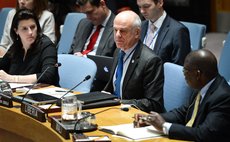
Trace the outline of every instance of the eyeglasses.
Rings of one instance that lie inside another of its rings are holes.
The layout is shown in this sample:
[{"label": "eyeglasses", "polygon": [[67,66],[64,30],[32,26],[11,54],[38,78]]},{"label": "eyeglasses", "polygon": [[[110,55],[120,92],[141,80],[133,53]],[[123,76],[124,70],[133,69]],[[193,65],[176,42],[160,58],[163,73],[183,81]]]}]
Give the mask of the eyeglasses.
[{"label": "eyeglasses", "polygon": [[191,69],[187,68],[184,67],[183,70],[184,73],[195,71],[200,72],[200,70],[195,68],[189,68]]}]

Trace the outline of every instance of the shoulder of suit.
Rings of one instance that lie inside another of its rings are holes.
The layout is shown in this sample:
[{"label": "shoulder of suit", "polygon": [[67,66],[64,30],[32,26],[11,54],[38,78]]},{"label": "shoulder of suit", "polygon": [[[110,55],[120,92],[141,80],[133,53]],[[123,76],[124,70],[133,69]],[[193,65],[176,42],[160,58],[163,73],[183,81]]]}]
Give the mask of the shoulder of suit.
[{"label": "shoulder of suit", "polygon": [[43,34],[42,35],[39,40],[39,44],[41,45],[41,48],[50,47],[51,46],[55,48],[55,46],[53,42],[51,41],[49,37]]}]

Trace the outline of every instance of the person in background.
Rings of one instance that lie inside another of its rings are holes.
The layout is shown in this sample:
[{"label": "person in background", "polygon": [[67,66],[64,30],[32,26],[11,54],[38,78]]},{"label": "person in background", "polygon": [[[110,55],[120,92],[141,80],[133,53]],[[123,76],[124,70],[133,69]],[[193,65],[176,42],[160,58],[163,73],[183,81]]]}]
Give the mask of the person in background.
[{"label": "person in background", "polygon": [[77,7],[76,2],[76,0],[48,0],[49,2],[49,6],[48,4],[49,10],[53,13],[55,20],[55,32],[57,40],[56,43],[58,43],[61,36],[60,30],[60,26],[65,24],[64,23],[64,22],[67,14],[73,12],[80,12],[75,8]]},{"label": "person in background", "polygon": [[4,26],[3,36],[0,43],[0,56],[3,56],[9,48],[13,43],[13,41],[10,36],[10,30],[12,22],[12,20],[15,14],[18,10],[26,8],[32,10],[38,18],[43,33],[48,36],[51,40],[51,41],[55,43],[56,39],[55,32],[55,22],[53,14],[47,10],[48,6],[48,1],[46,0],[17,0],[17,4],[16,9],[11,10],[8,15],[6,21],[5,28]]},{"label": "person in background", "polygon": [[[142,125],[147,123],[152,125],[159,130],[164,132],[169,138],[173,139],[177,139],[191,141],[215,142],[220,141],[228,141],[230,134],[229,127],[230,129],[230,87],[227,82],[218,72],[217,61],[214,55],[209,51],[205,49],[193,51],[187,55],[184,65],[184,75],[187,82],[189,86],[195,89],[194,93],[188,101],[188,103],[180,107],[166,113],[159,114],[155,112],[151,112],[149,115],[139,114],[135,114],[135,121]],[[141,120],[146,117],[146,120]]]},{"label": "person in background", "polygon": [[137,4],[139,7],[140,12],[146,20],[142,22],[142,28],[141,39],[145,45],[146,44],[149,47],[159,56],[160,56],[164,63],[165,62],[171,62],[179,65],[183,65],[186,55],[191,51],[190,42],[189,32],[188,30],[184,25],[170,17],[165,11],[163,7],[164,1],[165,0],[137,0]]},{"label": "person in background", "polygon": [[109,92],[115,95],[121,99],[121,103],[126,104],[130,104],[144,111],[148,112],[153,111],[162,112],[164,111],[163,100],[163,84],[164,80],[162,60],[158,56],[154,54],[152,50],[146,46],[140,41],[141,26],[141,20],[139,16],[135,12],[131,11],[123,11],[118,14],[114,20],[114,35],[115,41],[117,48],[114,55],[114,61],[112,66],[110,79],[103,91]]},{"label": "person in background", "polygon": [[136,0],[107,0],[106,2],[108,7],[113,13],[117,14],[122,11],[127,10],[131,10],[135,12],[139,15],[139,10],[137,5]]},{"label": "person in background", "polygon": [[115,16],[108,8],[105,3],[105,0],[78,0],[77,3],[80,7],[80,11],[86,14],[87,18],[81,20],[78,25],[69,53],[72,54],[79,56],[83,56],[89,54],[94,55],[113,56],[114,51],[116,48],[114,41],[113,32],[113,21]]},{"label": "person in background", "polygon": [[19,9],[13,19],[11,28],[10,33],[13,43],[9,49],[0,62],[0,79],[8,82],[25,83],[36,83],[36,82],[49,84],[58,86],[59,82],[58,70],[55,66],[57,62],[57,52],[54,44],[47,36],[43,34],[38,20],[37,15],[28,9]]}]

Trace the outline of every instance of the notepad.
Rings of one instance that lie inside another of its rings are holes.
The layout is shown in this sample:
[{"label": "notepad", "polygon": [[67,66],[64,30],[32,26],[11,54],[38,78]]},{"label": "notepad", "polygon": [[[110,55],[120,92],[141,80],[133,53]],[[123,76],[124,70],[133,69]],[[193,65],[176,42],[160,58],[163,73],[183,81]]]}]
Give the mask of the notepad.
[{"label": "notepad", "polygon": [[130,139],[135,140],[148,139],[162,136],[163,134],[163,132],[156,130],[153,126],[149,126],[137,128],[134,128],[133,123],[128,123],[130,124],[125,124],[110,126],[101,126],[100,125],[99,130],[116,135],[117,135],[129,138]]}]

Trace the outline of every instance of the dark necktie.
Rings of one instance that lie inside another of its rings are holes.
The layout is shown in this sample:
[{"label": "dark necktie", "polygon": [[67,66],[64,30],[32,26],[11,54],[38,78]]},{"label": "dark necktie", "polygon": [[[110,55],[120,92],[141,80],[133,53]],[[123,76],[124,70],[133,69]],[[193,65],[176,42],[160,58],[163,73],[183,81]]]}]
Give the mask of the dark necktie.
[{"label": "dark necktie", "polygon": [[196,97],[196,101],[195,101],[193,113],[191,118],[186,125],[186,126],[191,127],[192,127],[193,124],[195,120],[198,110],[200,102],[201,96],[200,92],[199,92]]},{"label": "dark necktie", "polygon": [[119,54],[117,69],[116,75],[115,86],[115,90],[114,94],[119,98],[121,97],[120,93],[121,89],[121,81],[123,70],[123,59],[125,55],[125,52],[121,50]]},{"label": "dark necktie", "polygon": [[98,25],[95,31],[90,38],[90,41],[88,45],[86,50],[83,51],[82,54],[85,55],[92,51],[95,44],[99,35],[100,31],[100,30],[102,27],[102,25]]}]

